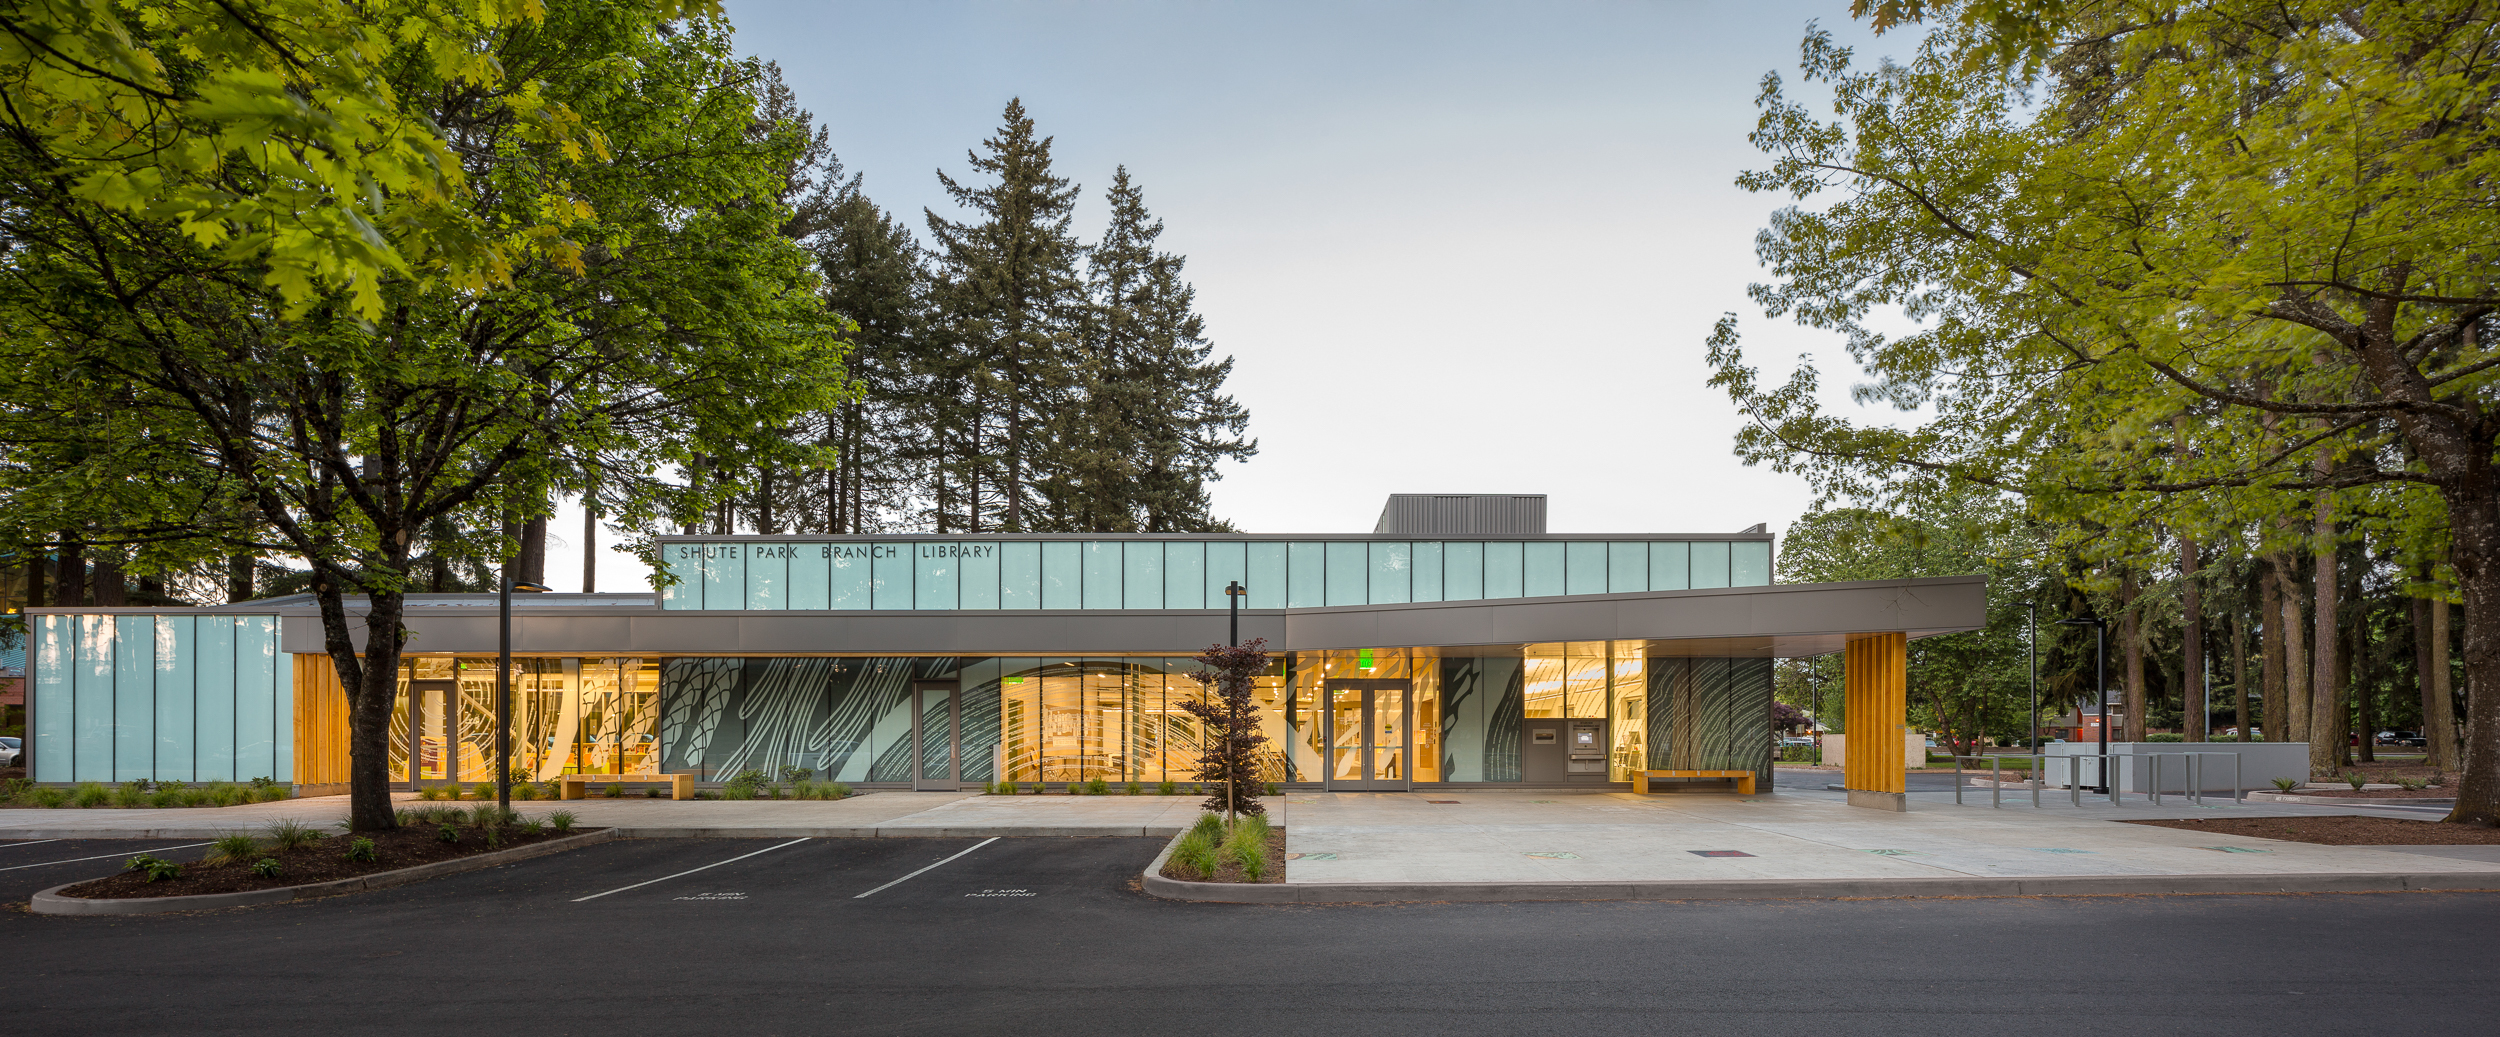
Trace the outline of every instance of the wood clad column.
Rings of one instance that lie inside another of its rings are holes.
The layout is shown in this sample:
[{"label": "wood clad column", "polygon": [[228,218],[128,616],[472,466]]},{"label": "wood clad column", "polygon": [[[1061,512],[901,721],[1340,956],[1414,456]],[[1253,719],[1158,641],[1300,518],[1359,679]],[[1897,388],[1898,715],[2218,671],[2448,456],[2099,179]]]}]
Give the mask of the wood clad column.
[{"label": "wood clad column", "polygon": [[1871,633],[1851,636],[1846,643],[1844,658],[1844,695],[1847,747],[1842,779],[1850,805],[1906,811],[1905,737],[1906,733],[1906,635],[1902,633]]}]

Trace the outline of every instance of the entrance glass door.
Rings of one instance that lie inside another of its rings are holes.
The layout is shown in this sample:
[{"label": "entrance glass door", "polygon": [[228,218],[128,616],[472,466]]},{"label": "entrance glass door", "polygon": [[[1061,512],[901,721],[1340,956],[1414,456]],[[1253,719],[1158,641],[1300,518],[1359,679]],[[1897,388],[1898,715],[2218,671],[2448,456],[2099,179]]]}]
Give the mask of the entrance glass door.
[{"label": "entrance glass door", "polygon": [[1344,680],[1328,682],[1326,691],[1329,703],[1327,788],[1331,790],[1409,790],[1412,784],[1411,691],[1407,680]]},{"label": "entrance glass door", "polygon": [[955,791],[960,789],[958,755],[956,684],[949,682],[922,682],[914,684],[913,742],[918,751],[913,754],[914,766],[913,788],[917,791]]}]

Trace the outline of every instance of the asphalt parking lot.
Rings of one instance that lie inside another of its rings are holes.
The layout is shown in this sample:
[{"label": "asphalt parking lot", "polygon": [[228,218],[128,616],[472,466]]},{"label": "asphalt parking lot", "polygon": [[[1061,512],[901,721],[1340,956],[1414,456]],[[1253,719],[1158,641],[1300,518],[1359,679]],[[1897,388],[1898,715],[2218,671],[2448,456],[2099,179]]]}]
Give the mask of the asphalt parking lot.
[{"label": "asphalt parking lot", "polygon": [[[2391,1017],[2417,1032],[2479,1032],[2499,1005],[2487,979],[2500,971],[2500,894],[2439,894],[1268,907],[1161,902],[1134,891],[1132,880],[1162,839],[631,840],[373,893],[225,912],[101,919],[0,913],[0,1015],[8,1032],[52,1034],[608,1034],[1269,1034],[1358,1030],[1367,1034],[2002,1034],[2030,1027],[2150,1034],[2384,1034]],[[165,843],[67,842],[1,845],[0,897],[112,870],[122,856]]]}]

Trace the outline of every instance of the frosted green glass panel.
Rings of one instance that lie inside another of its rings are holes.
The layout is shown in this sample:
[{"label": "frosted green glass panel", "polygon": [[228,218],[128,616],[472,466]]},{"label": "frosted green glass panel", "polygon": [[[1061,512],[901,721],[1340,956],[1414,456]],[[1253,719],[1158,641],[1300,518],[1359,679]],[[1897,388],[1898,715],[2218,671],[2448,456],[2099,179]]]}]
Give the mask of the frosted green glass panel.
[{"label": "frosted green glass panel", "polygon": [[196,734],[194,723],[196,692],[193,676],[196,617],[187,615],[154,617],[155,637],[155,779],[194,781]]},{"label": "frosted green glass panel", "polygon": [[703,544],[677,543],[668,546],[665,562],[669,573],[676,581],[662,590],[662,608],[667,609],[701,609],[703,593]]},{"label": "frosted green glass panel", "polygon": [[291,780],[292,775],[278,775],[276,744],[279,718],[277,712],[275,617],[247,616],[238,618],[235,640],[236,673],[235,764],[238,780],[266,777]]},{"label": "frosted green glass panel", "polygon": [[75,682],[73,781],[114,781],[112,735],[114,712],[113,666],[114,660],[114,626],[109,615],[77,615]]},{"label": "frosted green glass panel", "polygon": [[271,619],[271,671],[274,764],[270,772],[276,780],[291,782],[294,777],[293,699],[292,666],[287,656],[277,650],[275,631],[276,620]]},{"label": "frosted green glass panel", "polygon": [[1275,607],[1252,604],[1261,600],[1258,587],[1249,581],[1248,544],[1238,541],[1213,541],[1206,544],[1206,575],[1203,608],[1230,608],[1230,603],[1225,600],[1224,589],[1233,582],[1241,582],[1253,592],[1244,605],[1252,607]]},{"label": "frosted green glass panel", "polygon": [[872,607],[877,610],[908,610],[912,608],[914,573],[910,553],[913,545],[907,542],[887,542],[872,545],[870,583]]},{"label": "frosted green glass panel", "polygon": [[958,607],[958,545],[950,543],[919,543],[911,545],[914,575],[914,608],[924,610],[951,610]]},{"label": "frosted green glass panel", "polygon": [[235,632],[239,617],[203,616],[197,622],[194,668],[197,691],[195,724],[198,740],[196,759],[199,780],[235,780]]},{"label": "frosted green glass panel", "polygon": [[1096,541],[1084,543],[1083,607],[1092,610],[1121,609],[1122,583],[1122,546],[1119,542]]},{"label": "frosted green glass panel", "polygon": [[1444,547],[1444,562],[1443,599],[1451,601],[1479,600],[1484,597],[1485,577],[1485,545],[1480,542],[1451,542]]},{"label": "frosted green glass panel", "polygon": [[[1001,550],[1004,545],[993,543],[968,544],[966,553],[959,557],[960,575],[958,607],[967,610],[994,610],[1001,607]],[[984,757],[981,765],[986,768],[990,762]],[[970,757],[966,756],[965,766],[970,766]]]},{"label": "frosted green glass panel", "polygon": [[1524,594],[1530,597],[1557,596],[1566,592],[1564,543],[1550,541],[1526,542],[1524,554]]},{"label": "frosted green glass panel", "polygon": [[1326,543],[1327,561],[1327,584],[1325,600],[1329,606],[1366,604],[1367,566],[1367,544],[1360,542],[1333,542]]},{"label": "frosted green glass panel", "polygon": [[1376,604],[1406,603],[1412,599],[1414,580],[1414,545],[1406,542],[1374,542],[1368,544],[1369,564],[1369,602]]},{"label": "frosted green glass panel", "polygon": [[1690,544],[1682,541],[1649,543],[1649,590],[1656,591],[1690,589]]},{"label": "frosted green glass panel", "polygon": [[1484,543],[1484,597],[1488,599],[1516,598],[1522,595],[1524,555],[1522,542],[1502,541]]},{"label": "frosted green glass panel", "polygon": [[749,610],[784,610],[788,608],[789,557],[794,545],[784,544],[758,543],[747,545],[746,583],[743,606]]},{"label": "frosted green glass panel", "polygon": [[1418,542],[1413,545],[1412,574],[1412,600],[1418,602],[1436,602],[1442,600],[1442,544],[1438,542]]},{"label": "frosted green glass panel", "polygon": [[114,748],[113,781],[147,780],[154,778],[155,660],[155,632],[153,618],[145,615],[120,615],[112,617],[115,629],[112,678],[114,702],[112,718]]},{"label": "frosted green glass panel", "polygon": [[1612,593],[1626,593],[1648,591],[1648,544],[1641,542],[1612,542],[1607,545],[1608,561],[1607,592]]},{"label": "frosted green glass panel", "polygon": [[1607,545],[1603,542],[1573,541],[1565,543],[1566,559],[1566,593],[1576,595],[1607,593],[1608,581]]},{"label": "frosted green glass panel", "polygon": [[1246,607],[1261,609],[1286,608],[1289,595],[1289,545],[1281,542],[1259,542],[1247,544],[1248,579],[1243,582],[1250,593]]},{"label": "frosted green glass panel", "polygon": [[873,556],[877,546],[865,543],[844,543],[831,546],[829,562],[829,607],[833,609],[867,610],[873,605],[872,584]]},{"label": "frosted green glass panel", "polygon": [[829,568],[833,545],[824,543],[802,543],[793,546],[788,562],[788,591],[787,607],[796,610],[824,610],[831,607]]},{"label": "frosted green glass panel", "polygon": [[1733,542],[1731,546],[1731,586],[1765,586],[1770,583],[1771,567],[1771,545],[1766,542]]},{"label": "frosted green glass panel", "polygon": [[1290,546],[1290,557],[1286,608],[1319,607],[1325,604],[1326,561],[1324,544],[1319,542],[1292,542]]},{"label": "frosted green glass panel", "polygon": [[1082,607],[1083,565],[1083,544],[1071,541],[1054,541],[1042,543],[1042,607],[1046,609],[1077,609]]},{"label": "frosted green glass panel", "polygon": [[1000,606],[1005,609],[1029,610],[1042,608],[1041,583],[1041,545],[1036,542],[1001,544]]},{"label": "frosted green glass panel", "polygon": [[1164,607],[1172,609],[1197,609],[1205,607],[1206,545],[1202,542],[1171,542],[1164,546]]},{"label": "frosted green glass panel", "polygon": [[745,552],[742,543],[704,544],[704,568],[702,609],[735,610],[743,608],[745,599]]},{"label": "frosted green glass panel", "polygon": [[1121,545],[1123,572],[1123,590],[1120,607],[1131,609],[1164,609],[1166,545],[1160,542],[1128,542]]},{"label": "frosted green glass panel", "polygon": [[32,650],[34,762],[31,777],[40,783],[73,781],[75,698],[76,617],[57,615],[37,616]]},{"label": "frosted green glass panel", "polygon": [[1692,542],[1691,583],[1692,589],[1711,589],[1729,587],[1729,543],[1722,541]]}]

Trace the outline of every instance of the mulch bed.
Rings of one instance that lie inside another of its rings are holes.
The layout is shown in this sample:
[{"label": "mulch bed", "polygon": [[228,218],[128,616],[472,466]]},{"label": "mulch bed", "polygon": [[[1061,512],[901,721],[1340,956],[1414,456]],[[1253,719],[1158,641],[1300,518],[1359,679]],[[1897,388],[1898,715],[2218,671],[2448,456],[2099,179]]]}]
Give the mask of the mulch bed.
[{"label": "mulch bed", "polygon": [[[142,872],[130,871],[64,888],[59,895],[93,899],[147,898],[239,892],[331,881],[531,845],[591,830],[578,828],[560,835],[550,828],[536,835],[508,828],[499,846],[489,846],[481,829],[462,825],[459,842],[440,842],[438,825],[414,825],[383,833],[364,833],[375,843],[376,859],[369,862],[349,861],[345,856],[353,837],[334,834],[284,854],[267,846],[245,860],[185,863],[181,877],[148,882]],[[272,879],[253,874],[249,866],[263,857],[277,857],[284,871]]]},{"label": "mulch bed", "polygon": [[[1250,883],[1239,863],[1228,858],[1220,858],[1217,873],[1211,878],[1201,878],[1181,871],[1177,863],[1168,859],[1161,873],[1163,877],[1184,881],[1198,881],[1228,883]],[[1266,872],[1259,884],[1284,883],[1287,866],[1285,829],[1280,827],[1269,830]]]},{"label": "mulch bed", "polygon": [[2453,790],[2437,787],[2420,790],[2396,789],[2372,789],[2355,791],[2347,787],[2336,789],[2297,789],[2291,794],[2339,799],[2454,799]]},{"label": "mulch bed", "polygon": [[2352,816],[2323,816],[2315,817],[2231,818],[2126,821],[2125,823],[2325,845],[2500,845],[2500,828],[2488,828],[2426,820]]}]

